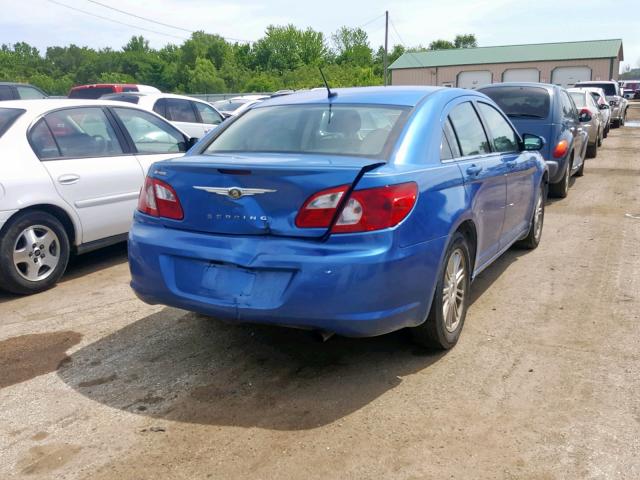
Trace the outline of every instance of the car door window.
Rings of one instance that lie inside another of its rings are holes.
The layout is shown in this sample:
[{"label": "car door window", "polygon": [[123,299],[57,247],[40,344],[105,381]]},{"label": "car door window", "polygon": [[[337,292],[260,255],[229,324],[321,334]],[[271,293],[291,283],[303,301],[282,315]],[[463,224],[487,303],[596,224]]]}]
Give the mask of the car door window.
[{"label": "car door window", "polygon": [[171,153],[177,153],[186,151],[186,145],[184,136],[176,129],[166,122],[152,114],[139,110],[115,107],[113,110],[122,122],[127,132],[130,136],[136,148],[138,153],[154,154]]},{"label": "car door window", "polygon": [[153,107],[153,111],[166,118],[167,117],[166,110],[166,99],[163,98],[156,101]]},{"label": "car door window", "polygon": [[203,103],[197,102],[193,102],[204,124],[210,124],[217,125],[221,123],[223,119],[219,113],[211,107]]},{"label": "car door window", "polygon": [[61,158],[69,158],[111,156],[124,153],[120,143],[109,121],[101,108],[93,107],[82,107],[55,111],[46,115],[44,119],[52,134],[59,149]]},{"label": "car door window", "polygon": [[198,123],[195,112],[192,107],[190,102],[186,100],[176,99],[171,98],[166,100],[166,118],[177,122]]},{"label": "car door window", "polygon": [[42,92],[35,88],[27,86],[16,86],[17,92],[18,90],[18,95],[20,99],[42,99],[47,97]]},{"label": "car door window", "polygon": [[0,85],[0,100],[12,100],[13,98],[13,92],[11,87],[6,85]]},{"label": "car door window", "polygon": [[29,133],[29,141],[38,158],[43,159],[59,158],[61,156],[60,152],[51,132],[44,119],[41,119],[32,127]]},{"label": "car door window", "polygon": [[560,97],[561,101],[561,106],[563,117],[565,121],[574,122],[578,122],[578,117],[576,108],[573,102],[566,91],[561,91]]},{"label": "car door window", "polygon": [[498,152],[514,152],[519,150],[519,144],[517,135],[502,115],[492,106],[482,102],[478,102],[477,105],[488,127],[494,150]]},{"label": "car door window", "polygon": [[453,127],[463,156],[477,155],[489,153],[490,149],[489,143],[480,120],[475,110],[470,102],[465,102],[453,108],[449,115]]}]

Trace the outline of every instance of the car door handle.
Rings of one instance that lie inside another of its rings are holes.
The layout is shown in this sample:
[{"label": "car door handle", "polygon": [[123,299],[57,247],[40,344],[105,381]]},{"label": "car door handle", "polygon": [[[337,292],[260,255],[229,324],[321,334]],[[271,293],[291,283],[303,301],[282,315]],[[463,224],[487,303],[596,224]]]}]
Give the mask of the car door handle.
[{"label": "car door handle", "polygon": [[68,185],[73,184],[79,181],[80,177],[79,175],[73,174],[66,174],[59,176],[57,180],[62,185]]},{"label": "car door handle", "polygon": [[466,173],[471,176],[477,176],[482,170],[482,166],[472,165],[466,169]]}]

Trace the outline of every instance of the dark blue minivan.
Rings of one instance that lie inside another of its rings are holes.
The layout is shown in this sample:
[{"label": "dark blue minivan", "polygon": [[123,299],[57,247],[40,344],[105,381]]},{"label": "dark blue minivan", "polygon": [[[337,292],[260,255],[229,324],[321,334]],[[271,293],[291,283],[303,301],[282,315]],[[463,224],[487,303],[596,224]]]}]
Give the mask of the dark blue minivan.
[{"label": "dark blue minivan", "polygon": [[588,133],[582,124],[591,120],[588,115],[579,113],[571,97],[565,89],[556,85],[536,83],[513,83],[491,84],[478,89],[497,103],[509,118],[521,135],[526,132],[542,136],[546,141],[541,152],[549,168],[549,193],[553,196],[563,198],[568,195],[569,181],[572,175],[582,176],[584,172],[584,163],[588,141]]}]

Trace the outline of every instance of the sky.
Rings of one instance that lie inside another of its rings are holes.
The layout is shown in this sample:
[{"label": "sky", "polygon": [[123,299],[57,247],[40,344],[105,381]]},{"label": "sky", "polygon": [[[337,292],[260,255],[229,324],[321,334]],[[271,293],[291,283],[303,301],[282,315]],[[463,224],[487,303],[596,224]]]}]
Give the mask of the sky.
[{"label": "sky", "polygon": [[[155,24],[114,11],[87,0],[0,0],[0,43],[27,42],[44,52],[48,46],[76,45],[97,48],[110,47],[118,50],[134,35],[144,35],[156,49],[168,43],[179,44],[190,35],[188,31],[201,30],[233,39],[253,41],[261,37],[268,25],[293,24],[300,28],[310,27],[325,33],[327,37],[341,26],[362,26],[368,33],[372,47],[376,49],[384,40],[384,11],[388,9],[391,21],[389,43],[408,46],[427,45],[434,39],[453,39],[458,33],[475,33],[480,46],[623,38],[624,64],[636,69],[640,64],[640,20],[637,1],[627,0],[607,2],[589,0],[570,1],[556,0],[514,1],[500,0],[386,0],[355,0],[347,1],[329,0],[310,2],[279,0],[158,0],[152,1],[98,0],[106,5],[179,28]],[[126,26],[90,16],[64,7],[59,3],[132,25]]]}]

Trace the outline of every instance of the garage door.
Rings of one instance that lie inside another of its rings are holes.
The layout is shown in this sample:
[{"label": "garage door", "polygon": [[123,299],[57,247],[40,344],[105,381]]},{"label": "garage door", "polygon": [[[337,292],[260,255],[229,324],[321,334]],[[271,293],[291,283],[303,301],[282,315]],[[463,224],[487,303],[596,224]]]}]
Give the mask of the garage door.
[{"label": "garage door", "polygon": [[540,82],[540,73],[538,69],[534,68],[516,68],[514,69],[508,69],[504,71],[503,76],[503,82]]},{"label": "garage door", "polygon": [[573,86],[576,83],[580,81],[586,81],[591,80],[591,69],[588,67],[557,67],[552,71],[551,83],[565,87]]},{"label": "garage door", "polygon": [[485,85],[492,83],[492,75],[490,71],[467,71],[458,73],[457,86],[461,88],[476,89]]}]

